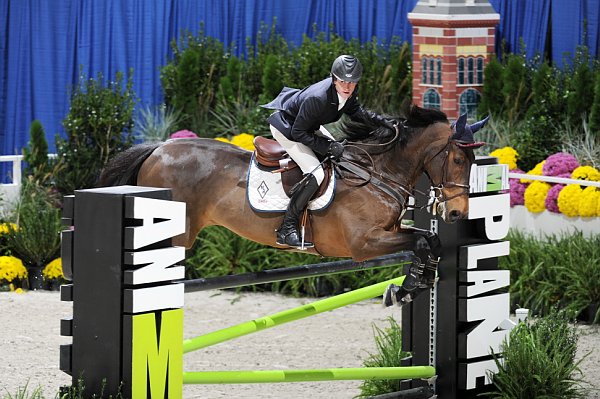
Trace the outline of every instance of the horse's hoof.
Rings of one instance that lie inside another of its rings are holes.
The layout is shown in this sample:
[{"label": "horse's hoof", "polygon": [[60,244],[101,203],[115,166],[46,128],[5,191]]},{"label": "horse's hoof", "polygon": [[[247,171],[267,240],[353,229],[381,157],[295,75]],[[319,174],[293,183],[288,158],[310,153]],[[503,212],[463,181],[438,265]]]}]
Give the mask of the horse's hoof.
[{"label": "horse's hoof", "polygon": [[388,307],[392,306],[397,305],[397,297],[396,297],[398,290],[399,292],[399,287],[394,284],[390,284],[386,289],[383,295],[383,301],[382,303],[383,307]]}]

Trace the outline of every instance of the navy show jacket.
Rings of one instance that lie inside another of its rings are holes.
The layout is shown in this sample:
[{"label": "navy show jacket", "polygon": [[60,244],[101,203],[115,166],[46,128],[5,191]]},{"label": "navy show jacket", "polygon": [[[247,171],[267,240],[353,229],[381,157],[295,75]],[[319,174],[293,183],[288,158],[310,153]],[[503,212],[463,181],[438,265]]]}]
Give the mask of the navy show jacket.
[{"label": "navy show jacket", "polygon": [[338,121],[345,112],[352,120],[369,119],[380,125],[383,120],[381,116],[363,109],[357,98],[357,89],[355,89],[342,108],[338,111],[339,99],[332,78],[330,77],[302,89],[297,89],[285,87],[275,99],[261,107],[277,110],[268,117],[267,121],[289,139],[306,145],[317,153],[323,155],[327,153],[330,143],[330,139],[314,134],[322,125]]}]

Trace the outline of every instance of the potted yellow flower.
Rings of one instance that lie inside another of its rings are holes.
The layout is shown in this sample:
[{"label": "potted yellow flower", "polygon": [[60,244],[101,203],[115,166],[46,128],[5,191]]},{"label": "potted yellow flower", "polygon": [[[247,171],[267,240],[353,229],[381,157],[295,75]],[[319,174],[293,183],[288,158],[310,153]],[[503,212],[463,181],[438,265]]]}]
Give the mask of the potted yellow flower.
[{"label": "potted yellow flower", "polygon": [[61,258],[57,258],[52,261],[46,265],[42,272],[44,281],[44,285],[46,289],[53,290],[59,290],[61,284],[65,281],[62,269],[62,265]]},{"label": "potted yellow flower", "polygon": [[16,289],[21,287],[23,281],[27,279],[28,275],[27,269],[26,269],[21,260],[13,256],[0,256],[0,291],[13,291]]}]

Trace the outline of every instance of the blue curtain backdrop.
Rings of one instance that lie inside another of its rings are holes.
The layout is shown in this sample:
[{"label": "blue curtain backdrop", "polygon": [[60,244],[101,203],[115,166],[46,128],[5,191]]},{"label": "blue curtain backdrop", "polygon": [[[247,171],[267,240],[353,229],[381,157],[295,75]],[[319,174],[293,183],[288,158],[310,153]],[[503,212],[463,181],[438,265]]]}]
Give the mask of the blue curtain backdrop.
[{"label": "blue curtain backdrop", "polygon": [[[54,152],[54,136],[65,134],[61,124],[69,109],[69,88],[77,82],[80,66],[87,77],[94,77],[100,71],[106,79],[113,79],[117,71],[133,70],[134,90],[141,106],[152,106],[162,103],[159,69],[165,65],[171,55],[170,42],[186,29],[196,34],[202,21],[206,34],[217,38],[226,44],[234,44],[238,55],[244,51],[247,38],[254,44],[261,23],[270,24],[276,16],[278,31],[290,41],[300,44],[303,34],[312,35],[314,25],[321,31],[328,31],[331,22],[337,34],[347,39],[371,40],[374,36],[387,43],[394,37],[411,42],[411,28],[406,17],[418,0],[318,0],[296,1],[274,0],[102,0],[0,0],[0,154],[19,154],[27,142],[31,120],[39,119],[45,128],[50,148]],[[594,57],[598,52],[600,0],[490,0],[491,5],[502,15],[498,30],[498,43],[505,39],[509,51],[519,51],[521,37],[525,44],[528,57],[543,51],[547,44],[547,30],[551,29],[551,53],[554,61],[562,63],[565,52],[573,53],[578,44],[586,44]]]}]

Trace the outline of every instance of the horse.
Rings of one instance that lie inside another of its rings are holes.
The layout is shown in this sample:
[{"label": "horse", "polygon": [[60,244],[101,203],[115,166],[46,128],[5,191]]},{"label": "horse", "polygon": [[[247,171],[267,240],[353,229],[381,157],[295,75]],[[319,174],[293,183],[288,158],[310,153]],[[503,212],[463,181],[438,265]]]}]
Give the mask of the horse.
[{"label": "horse", "polygon": [[[306,251],[329,257],[345,257],[360,261],[405,250],[413,250],[419,259],[415,263],[415,276],[412,283],[421,286],[434,284],[431,275],[423,282],[423,267],[429,262],[431,268],[435,268],[440,250],[439,238],[430,232],[400,225],[418,178],[426,173],[436,194],[436,209],[444,222],[453,223],[468,216],[469,173],[474,159],[473,149],[461,142],[458,132],[470,131],[466,119],[452,128],[444,112],[412,105],[393,133],[392,129],[350,122],[342,126],[342,132],[349,140],[338,168],[334,201],[327,208],[311,214],[312,237],[315,247]],[[284,214],[255,212],[249,205],[246,195],[247,171],[251,160],[252,152],[227,143],[211,139],[192,139],[177,139],[155,144],[138,144],[117,155],[102,171],[98,186],[137,185],[172,189],[172,200],[186,203],[186,232],[173,239],[173,244],[191,248],[199,232],[206,226],[218,225],[252,241],[275,247],[275,232]],[[363,175],[362,182],[355,174]],[[481,126],[472,125],[474,131]]]}]

